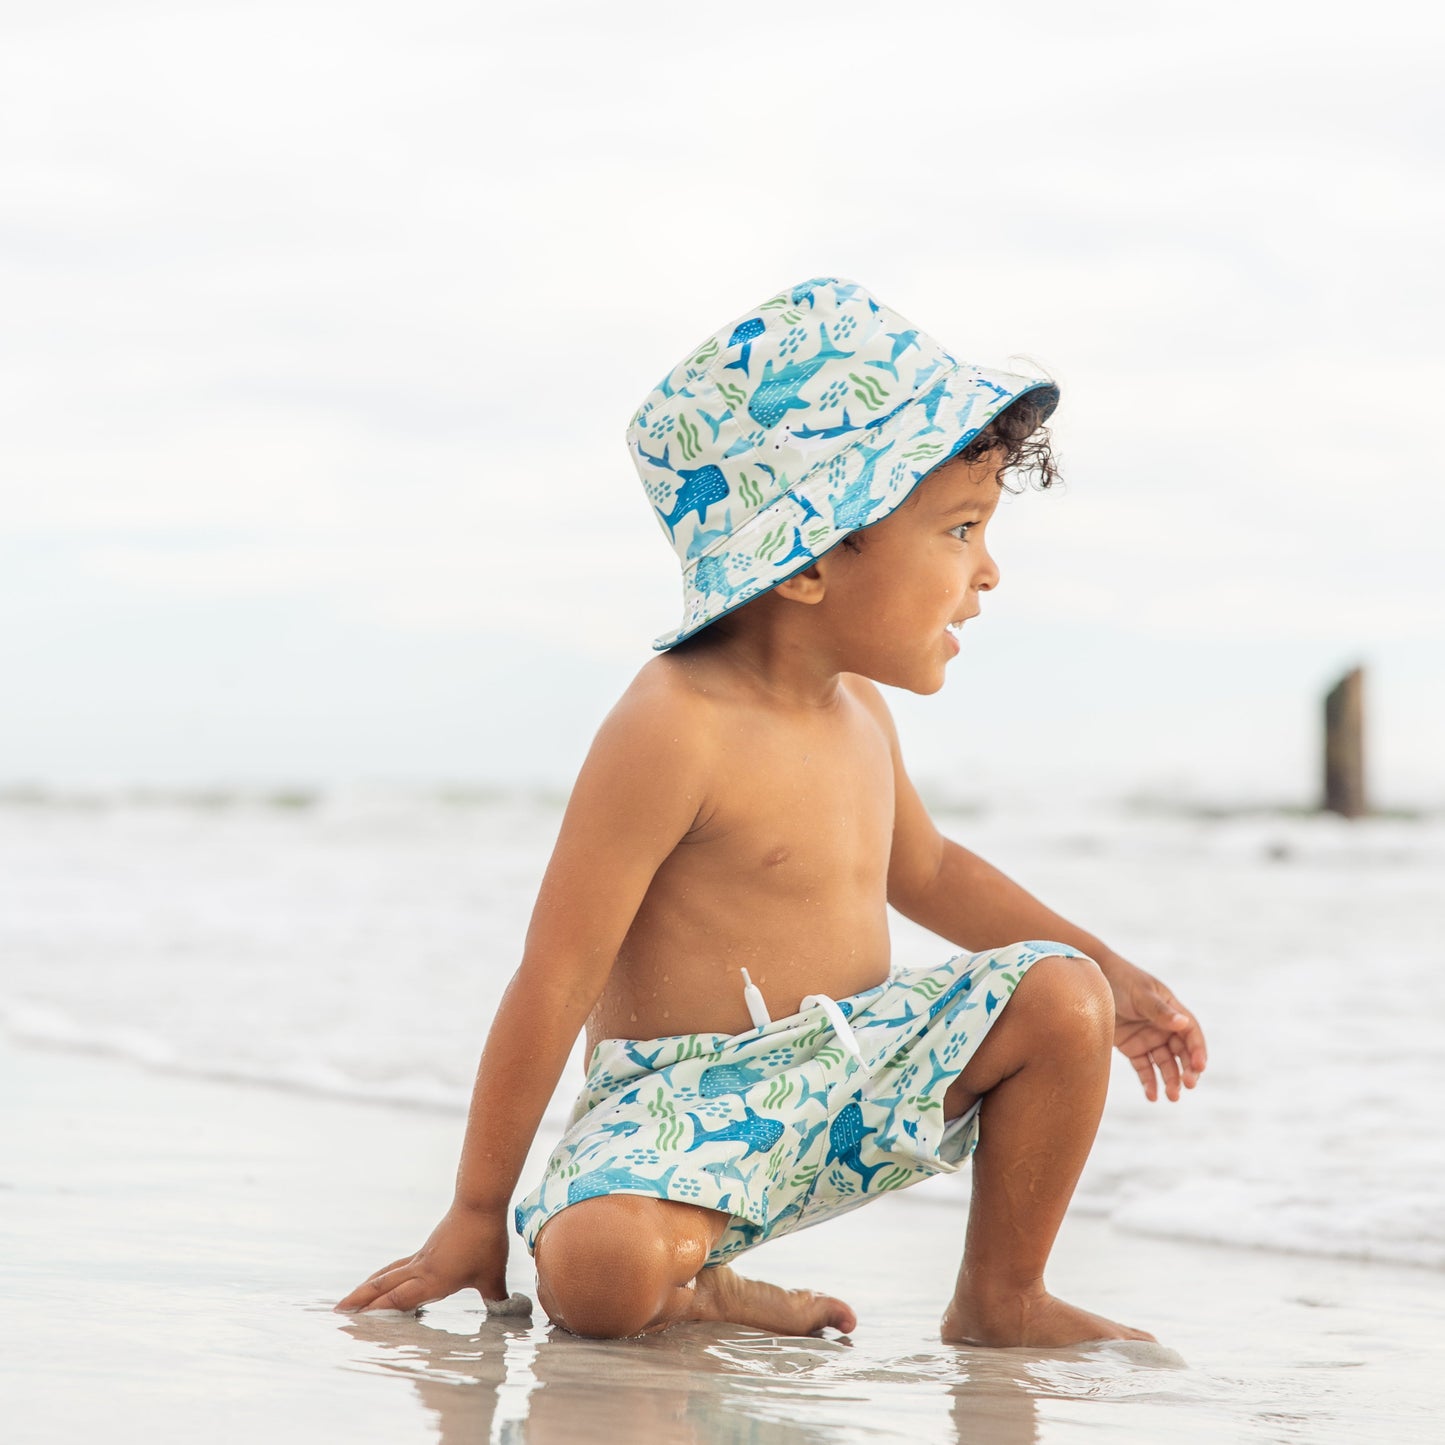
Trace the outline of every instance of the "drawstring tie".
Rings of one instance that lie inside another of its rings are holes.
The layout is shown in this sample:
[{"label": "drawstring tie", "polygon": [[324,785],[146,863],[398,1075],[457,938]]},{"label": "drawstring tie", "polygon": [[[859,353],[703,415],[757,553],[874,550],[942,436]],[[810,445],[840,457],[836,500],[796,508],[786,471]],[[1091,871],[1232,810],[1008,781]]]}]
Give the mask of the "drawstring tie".
[{"label": "drawstring tie", "polygon": [[[862,1063],[862,1050],[847,1018],[836,1001],[825,994],[811,994],[801,1000],[800,1012],[816,1007],[821,1009],[832,1025],[841,1044],[858,1062]],[[753,984],[746,968],[742,968],[745,1004],[755,1027],[760,1029],[773,1022],[760,990]]]}]

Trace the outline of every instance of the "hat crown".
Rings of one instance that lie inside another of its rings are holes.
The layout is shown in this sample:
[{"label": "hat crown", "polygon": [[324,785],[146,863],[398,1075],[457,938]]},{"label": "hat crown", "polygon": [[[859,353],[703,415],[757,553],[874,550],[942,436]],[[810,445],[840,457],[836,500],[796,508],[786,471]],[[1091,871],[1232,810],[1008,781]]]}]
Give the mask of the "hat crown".
[{"label": "hat crown", "polygon": [[658,383],[635,414],[627,434],[630,451],[660,525],[686,570],[787,494],[815,467],[858,442],[866,442],[879,421],[926,390],[929,378],[954,362],[941,345],[877,300],[861,285],[835,278],[815,278],[782,291],[706,339]]},{"label": "hat crown", "polygon": [[931,470],[959,452],[992,418],[1026,391],[1039,390],[1045,417],[1057,402],[1057,389],[1049,382],[957,362],[941,345],[853,282],[821,276],[783,290],[705,340],[672,369],[645,399],[628,428],[627,441],[647,497],[683,568],[683,624],[653,644],[664,650],[806,567],[846,535],[884,519]]}]

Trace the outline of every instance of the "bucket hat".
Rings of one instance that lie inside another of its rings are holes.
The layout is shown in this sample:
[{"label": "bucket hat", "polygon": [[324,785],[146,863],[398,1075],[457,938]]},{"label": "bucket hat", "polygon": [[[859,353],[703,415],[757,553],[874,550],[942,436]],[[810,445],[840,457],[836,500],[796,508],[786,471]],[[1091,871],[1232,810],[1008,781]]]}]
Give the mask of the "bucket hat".
[{"label": "bucket hat", "polygon": [[852,281],[820,276],[777,293],[694,347],[648,395],[627,427],[627,443],[645,492],[682,566],[684,601],[682,624],[654,641],[656,651],[666,650],[805,568],[849,534],[882,520],[900,505],[930,471],[956,455],[993,418],[1024,393],[1037,392],[1045,419],[1058,403],[1058,388],[1048,381],[958,362],[935,340]]}]

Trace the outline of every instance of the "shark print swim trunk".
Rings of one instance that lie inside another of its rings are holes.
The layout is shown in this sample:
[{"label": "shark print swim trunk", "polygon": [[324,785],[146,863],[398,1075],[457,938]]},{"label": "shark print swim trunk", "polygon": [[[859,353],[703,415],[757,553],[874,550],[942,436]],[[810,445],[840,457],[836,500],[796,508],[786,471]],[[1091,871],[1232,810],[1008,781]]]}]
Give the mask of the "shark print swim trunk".
[{"label": "shark print swim trunk", "polygon": [[593,1197],[614,1194],[653,1196],[722,1211],[733,1217],[706,1262],[714,1265],[778,1235],[834,1217],[879,1195],[958,1168],[978,1144],[978,1106],[945,1125],[944,1092],[969,1061],[1029,966],[1043,957],[1083,957],[1065,944],[1037,941],[957,956],[939,967],[899,971],[883,984],[835,1003],[845,1021],[840,1034],[832,1000],[741,1034],[686,1034],[643,1041],[607,1039],[595,1046],[570,1125],[548,1161],[542,1182],[516,1209],[515,1225],[530,1251],[542,1226],[565,1207]]}]

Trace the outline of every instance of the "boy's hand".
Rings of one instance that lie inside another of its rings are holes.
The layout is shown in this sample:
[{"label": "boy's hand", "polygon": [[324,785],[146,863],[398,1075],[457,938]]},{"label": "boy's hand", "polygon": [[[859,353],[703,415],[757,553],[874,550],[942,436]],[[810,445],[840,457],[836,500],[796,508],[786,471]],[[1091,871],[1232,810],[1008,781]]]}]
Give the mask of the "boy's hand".
[{"label": "boy's hand", "polygon": [[336,1311],[353,1312],[381,1309],[410,1311],[469,1287],[476,1288],[487,1302],[507,1299],[505,1278],[508,1247],[506,1212],[478,1211],[454,1204],[420,1250],[381,1269],[337,1304]]},{"label": "boy's hand", "polygon": [[1150,1101],[1157,1101],[1160,1078],[1169,1101],[1179,1100],[1182,1086],[1193,1090],[1207,1063],[1207,1050],[1203,1033],[1195,1017],[1186,1010],[1163,983],[1115,954],[1101,966],[1115,999],[1115,1046],[1130,1060]]}]

